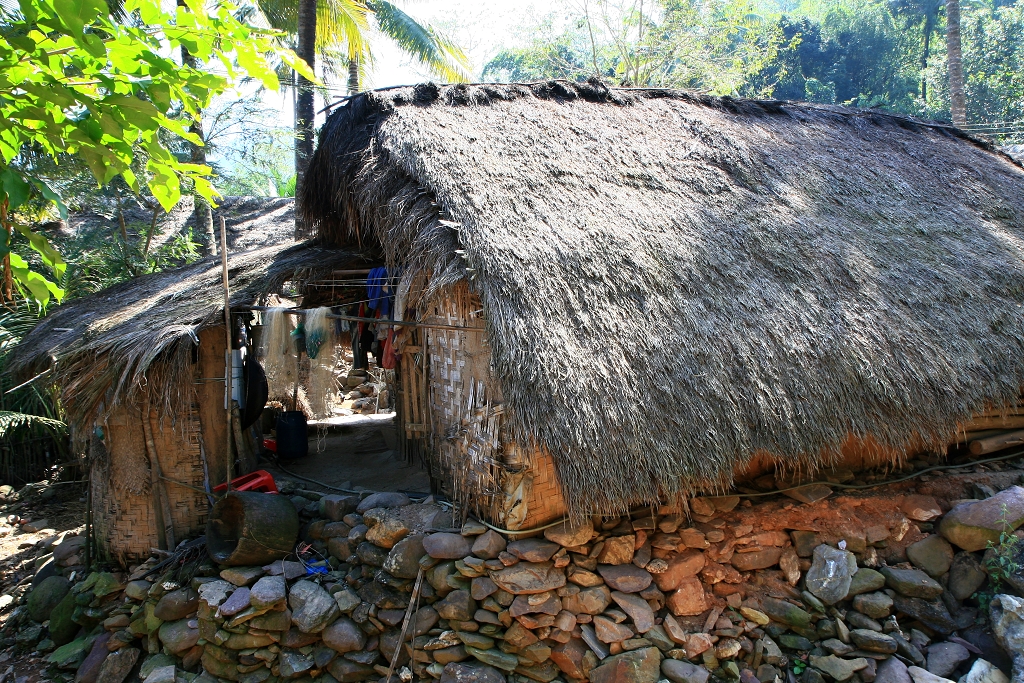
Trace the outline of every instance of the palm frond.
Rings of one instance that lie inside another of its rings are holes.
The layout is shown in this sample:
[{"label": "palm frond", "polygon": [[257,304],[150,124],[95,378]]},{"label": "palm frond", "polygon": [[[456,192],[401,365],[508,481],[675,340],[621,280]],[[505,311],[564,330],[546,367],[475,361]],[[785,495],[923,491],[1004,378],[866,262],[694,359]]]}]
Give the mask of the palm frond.
[{"label": "palm frond", "polygon": [[348,59],[363,59],[369,52],[369,25],[368,18],[369,10],[366,4],[358,0],[319,0],[317,12],[317,37],[316,46],[318,53],[331,48],[346,48]]},{"label": "palm frond", "polygon": [[392,40],[402,49],[413,56],[438,77],[451,82],[467,82],[470,78],[470,68],[468,59],[461,49],[439,31],[429,26],[424,26],[387,0],[367,0],[367,6],[373,13],[381,32]]},{"label": "palm frond", "polygon": [[54,432],[62,434],[66,431],[67,427],[65,423],[61,421],[42,416],[9,411],[0,411],[0,439],[8,437],[11,433],[19,428],[37,426],[46,428]]}]

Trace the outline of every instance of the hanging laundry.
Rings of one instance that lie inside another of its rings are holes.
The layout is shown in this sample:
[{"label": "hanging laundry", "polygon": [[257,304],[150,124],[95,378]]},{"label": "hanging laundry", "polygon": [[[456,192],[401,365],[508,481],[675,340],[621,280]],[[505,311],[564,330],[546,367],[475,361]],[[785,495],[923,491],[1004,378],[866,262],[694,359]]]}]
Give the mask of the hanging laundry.
[{"label": "hanging laundry", "polygon": [[371,269],[367,279],[367,288],[368,308],[378,312],[380,318],[389,319],[393,304],[395,288],[389,285],[388,270],[384,267]]}]

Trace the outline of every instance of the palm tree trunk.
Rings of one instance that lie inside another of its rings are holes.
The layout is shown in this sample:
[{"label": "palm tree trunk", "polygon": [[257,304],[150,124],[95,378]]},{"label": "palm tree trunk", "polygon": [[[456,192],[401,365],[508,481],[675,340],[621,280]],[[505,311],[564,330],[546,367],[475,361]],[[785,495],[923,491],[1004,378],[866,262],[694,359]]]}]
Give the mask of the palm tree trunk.
[{"label": "palm tree trunk", "polygon": [[[312,84],[301,75],[297,74],[297,94],[295,108],[295,171],[296,175],[295,238],[301,240],[311,236],[311,226],[302,218],[302,205],[306,174],[314,150],[314,92]],[[316,14],[317,4],[316,0],[298,0],[298,38],[297,53],[313,70],[315,66]]]},{"label": "palm tree trunk", "polygon": [[960,11],[959,0],[946,0],[947,24],[947,56],[949,80],[950,102],[952,120],[955,125],[962,126],[966,124],[965,86],[963,71],[960,26]]},{"label": "palm tree trunk", "polygon": [[[206,254],[213,255],[218,255],[218,246],[213,224],[212,209],[209,203],[201,196],[193,193],[195,228],[198,234],[206,236]],[[191,143],[187,143],[191,164],[206,165],[207,160],[206,150],[204,146]],[[199,61],[182,45],[181,50],[182,63],[186,66],[195,69],[200,69]],[[189,127],[189,132],[203,140],[202,126],[200,122],[193,120]],[[182,0],[177,0],[177,7],[188,7]]]},{"label": "palm tree trunk", "polygon": [[928,60],[930,56],[930,38],[934,28],[932,22],[931,17],[926,17],[924,26],[923,47],[923,53],[921,63],[921,98],[923,102],[927,102],[927,82],[926,71],[928,64]]},{"label": "palm tree trunk", "polygon": [[359,77],[359,63],[358,59],[351,59],[348,64],[348,76],[347,87],[349,95],[353,95],[359,92],[360,88]]}]

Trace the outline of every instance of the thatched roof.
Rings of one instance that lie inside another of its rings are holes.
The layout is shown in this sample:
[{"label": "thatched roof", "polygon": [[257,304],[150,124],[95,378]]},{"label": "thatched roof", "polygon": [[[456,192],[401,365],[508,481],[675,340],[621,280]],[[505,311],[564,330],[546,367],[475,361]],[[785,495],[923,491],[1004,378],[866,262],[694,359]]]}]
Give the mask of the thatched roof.
[{"label": "thatched roof", "polygon": [[[192,386],[191,352],[202,328],[224,324],[221,257],[208,257],[188,266],[143,276],[53,309],[12,352],[10,370],[25,375],[53,368],[72,422],[81,420],[93,410],[99,401],[133,401],[140,389],[155,385],[155,399],[171,404],[181,397],[174,395]],[[336,268],[357,262],[358,258],[352,252],[293,242],[229,255],[229,282],[232,306],[260,304],[269,294],[277,293],[285,282],[322,277]],[[154,382],[153,372],[162,373]]]},{"label": "thatched roof", "polygon": [[851,433],[902,449],[915,437],[938,446],[972,413],[1016,399],[1024,382],[1024,174],[1008,157],[950,127],[865,110],[699,96],[674,91],[624,90],[558,82],[528,85],[419,86],[367,93],[349,101],[325,125],[307,182],[306,210],[323,237],[338,243],[379,242],[392,263],[428,268],[441,286],[466,278],[482,300],[498,378],[520,438],[531,437],[552,451],[567,500],[575,512],[607,510],[729,479],[734,467],[763,452],[793,466],[827,462]]}]

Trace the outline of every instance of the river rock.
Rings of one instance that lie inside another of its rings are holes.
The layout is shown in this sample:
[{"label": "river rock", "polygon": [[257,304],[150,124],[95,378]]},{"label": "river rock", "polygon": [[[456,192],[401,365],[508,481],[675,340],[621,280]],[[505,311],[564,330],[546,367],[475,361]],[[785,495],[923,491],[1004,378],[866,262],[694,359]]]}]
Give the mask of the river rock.
[{"label": "river rock", "polygon": [[954,683],[951,681],[943,677],[937,676],[931,673],[926,670],[916,666],[908,666],[908,672],[915,683]]},{"label": "river rock", "polygon": [[958,683],[1009,683],[1008,677],[1000,670],[991,663],[984,659],[978,658],[974,663],[969,672],[964,676],[959,679]]},{"label": "river rock", "polygon": [[360,650],[366,645],[366,635],[355,622],[346,617],[342,617],[323,630],[322,635],[323,641],[327,646],[340,653],[345,653]]},{"label": "river rock", "polygon": [[673,683],[707,683],[710,673],[704,667],[693,664],[689,662],[671,659],[664,659],[661,664],[661,671],[663,676]]},{"label": "river rock", "polygon": [[110,652],[107,648],[107,644],[111,638],[112,634],[108,632],[104,632],[96,638],[89,653],[77,670],[75,677],[75,683],[95,683],[99,672]]},{"label": "river rock", "polygon": [[980,589],[986,579],[986,575],[979,560],[974,554],[967,552],[960,552],[954,558],[949,571],[948,582],[948,591],[958,600],[963,601]]},{"label": "river rock", "polygon": [[379,492],[368,496],[357,504],[356,511],[360,514],[374,508],[385,508],[392,509],[410,505],[411,501],[408,496],[402,493],[394,492]]},{"label": "river rock", "polygon": [[788,602],[773,598],[767,597],[762,600],[762,611],[769,616],[772,620],[800,629],[812,628],[811,616],[808,612]]},{"label": "river rock", "polygon": [[566,575],[561,569],[555,568],[552,563],[521,563],[491,573],[491,577],[498,586],[504,590],[515,595],[526,594],[537,594],[563,587],[566,582]]},{"label": "river rock", "polygon": [[962,644],[950,642],[942,642],[933,644],[927,648],[927,662],[926,667],[928,671],[940,677],[949,678],[959,666],[963,662],[970,658],[970,653]]},{"label": "river rock", "polygon": [[897,643],[891,636],[868,629],[854,629],[850,631],[850,638],[857,647],[863,650],[888,654],[896,652],[897,648]]},{"label": "river rock", "polygon": [[908,559],[916,566],[933,578],[937,579],[948,571],[954,558],[953,547],[941,536],[937,534],[933,534],[908,546],[906,552]]},{"label": "river rock", "polygon": [[381,547],[389,549],[394,547],[398,542],[409,534],[410,530],[403,520],[395,516],[386,516],[376,524],[369,528],[366,534],[366,540]]},{"label": "river rock", "polygon": [[660,669],[661,655],[659,650],[653,646],[623,653],[607,658],[600,665],[592,670],[589,677],[591,683],[657,683],[660,677]]},{"label": "river rock", "polygon": [[297,581],[291,588],[288,600],[292,613],[292,623],[303,633],[317,633],[321,631],[340,615],[340,610],[337,603],[329,593],[316,584],[309,581]]},{"label": "river rock", "polygon": [[881,573],[885,576],[887,585],[898,593],[905,596],[932,600],[940,596],[943,590],[941,585],[921,570],[913,569],[901,569],[890,567],[883,567]]},{"label": "river rock", "polygon": [[1024,679],[1024,599],[1006,594],[1000,594],[993,597],[990,603],[990,617],[992,633],[997,643],[1013,660],[1011,680],[1015,683],[1021,683]]},{"label": "river rock", "polygon": [[625,593],[638,593],[648,588],[652,582],[652,575],[644,569],[631,564],[625,565],[598,565],[598,572],[611,589]]},{"label": "river rock", "polygon": [[1014,486],[984,500],[964,502],[956,506],[943,517],[938,528],[939,533],[951,543],[966,551],[977,551],[985,549],[989,543],[998,543],[1000,532],[1016,530],[1024,521],[1024,488]]},{"label": "river rock", "polygon": [[668,568],[663,572],[654,575],[654,581],[660,590],[667,592],[678,588],[684,579],[695,576],[705,567],[706,559],[704,553],[698,550],[689,549],[677,554],[668,560]]},{"label": "river rock", "polygon": [[416,577],[420,567],[419,562],[425,553],[424,540],[429,537],[419,534],[413,534],[401,539],[391,549],[384,561],[382,569],[397,578],[412,579]]},{"label": "river rock", "polygon": [[604,643],[619,643],[634,637],[634,631],[624,624],[618,624],[608,618],[601,616],[595,616],[593,622],[593,626],[599,640]]},{"label": "river rock", "polygon": [[434,604],[434,607],[441,618],[449,620],[466,621],[472,619],[476,609],[476,603],[468,590],[454,590],[447,595],[444,599]]},{"label": "river rock", "polygon": [[937,501],[933,496],[916,494],[906,496],[903,500],[900,507],[905,514],[912,520],[922,522],[928,522],[942,515],[942,510]]},{"label": "river rock", "polygon": [[550,560],[555,553],[560,549],[559,545],[550,541],[537,538],[529,538],[508,543],[506,551],[523,561],[528,562],[540,563]]},{"label": "river rock", "polygon": [[591,520],[587,520],[578,525],[571,525],[567,522],[554,526],[544,530],[544,537],[548,540],[564,547],[575,547],[580,546],[588,542],[595,532]]},{"label": "river rock", "polygon": [[471,550],[473,555],[485,560],[497,558],[500,553],[506,549],[507,543],[504,537],[501,534],[489,529],[475,538]]},{"label": "river rock", "polygon": [[286,599],[286,580],[284,575],[277,576],[264,576],[257,581],[250,590],[250,604],[257,609],[264,609],[283,603]]},{"label": "river rock", "polygon": [[747,553],[736,553],[731,557],[731,565],[740,571],[752,571],[769,568],[778,564],[782,555],[783,549],[776,547],[769,547],[761,550]]},{"label": "river rock", "polygon": [[141,651],[133,647],[125,647],[117,651],[109,654],[100,669],[96,679],[96,683],[123,683],[137,662]]},{"label": "river rock", "polygon": [[829,675],[836,681],[844,681],[848,680],[857,672],[867,667],[869,663],[863,658],[859,658],[848,660],[839,658],[834,655],[822,656],[809,655],[809,661],[811,666]]},{"label": "river rock", "polygon": [[507,671],[511,671],[518,666],[518,659],[516,655],[503,652],[497,649],[481,649],[472,647],[468,645],[464,647],[469,654],[479,661],[490,666]]},{"label": "river rock", "polygon": [[220,572],[220,577],[224,580],[236,586],[251,586],[260,577],[265,573],[262,567],[228,567]]},{"label": "river rock", "polygon": [[137,580],[128,582],[125,587],[124,592],[126,596],[133,600],[140,601],[144,600],[148,595],[148,593],[152,585],[149,581],[141,580]]},{"label": "river rock", "polygon": [[689,577],[682,580],[677,588],[668,599],[667,606],[674,616],[692,616],[700,614],[710,607],[703,583],[696,577]]},{"label": "river rock", "polygon": [[913,683],[905,664],[896,657],[890,657],[882,662],[878,667],[874,683]]},{"label": "river rock", "polygon": [[938,600],[930,601],[919,598],[912,598],[897,594],[894,599],[894,606],[896,610],[917,619],[932,629],[944,634],[949,634],[955,629],[956,625],[944,604]]},{"label": "river rock", "polygon": [[196,645],[200,636],[198,628],[190,626],[190,619],[185,618],[174,621],[164,622],[160,627],[158,633],[160,640],[170,653],[179,654]]},{"label": "river rock", "polygon": [[232,616],[248,608],[251,603],[251,593],[248,587],[239,587],[220,605],[219,612],[222,616]]},{"label": "river rock", "polygon": [[879,590],[885,586],[885,577],[879,572],[870,568],[860,567],[853,576],[847,597],[852,597],[860,594]]},{"label": "river rock", "polygon": [[627,564],[632,562],[635,549],[635,544],[636,536],[631,534],[622,536],[614,536],[609,538],[604,541],[604,545],[597,559],[599,563],[614,565]]},{"label": "river rock", "polygon": [[853,576],[857,571],[856,558],[853,553],[822,544],[814,548],[812,564],[805,577],[805,581],[808,591],[820,599],[825,604],[832,605],[847,597]]},{"label": "river rock", "polygon": [[[223,580],[219,579],[200,584],[198,590],[199,599],[211,608],[216,608],[220,606],[235,589],[235,585]],[[130,582],[129,587],[133,583],[139,582]],[[142,598],[136,598],[141,600],[146,596]]]},{"label": "river rock", "polygon": [[71,584],[64,576],[52,576],[45,579],[29,593],[27,604],[29,615],[36,622],[48,621],[50,613],[64,598],[70,592]]},{"label": "river rock", "polygon": [[602,585],[583,589],[578,593],[562,598],[563,608],[573,613],[595,615],[603,613],[612,602],[611,593],[607,587]]},{"label": "river rock", "polygon": [[444,666],[439,683],[505,683],[505,676],[497,669],[488,665],[452,662]]},{"label": "river rock", "polygon": [[647,633],[655,626],[655,614],[648,602],[638,595],[616,591],[611,594],[616,604],[631,618],[638,633]]},{"label": "river rock", "polygon": [[80,629],[79,624],[74,621],[74,616],[77,605],[74,593],[69,592],[49,614],[49,627],[50,637],[57,646],[62,646],[73,641]]},{"label": "river rock", "polygon": [[887,594],[880,592],[862,594],[854,597],[853,602],[854,609],[863,614],[873,619],[884,619],[890,615],[893,604],[893,600]]},{"label": "river rock", "polygon": [[444,532],[426,535],[423,539],[423,548],[428,555],[435,559],[461,559],[471,554],[472,545],[469,539],[457,533]]}]

